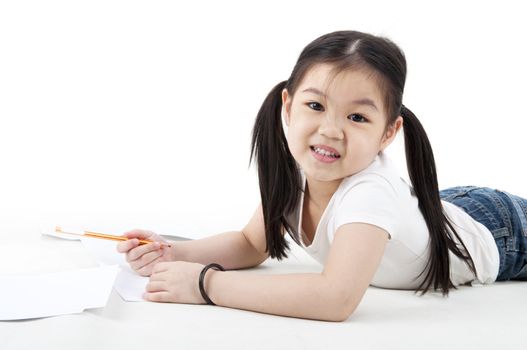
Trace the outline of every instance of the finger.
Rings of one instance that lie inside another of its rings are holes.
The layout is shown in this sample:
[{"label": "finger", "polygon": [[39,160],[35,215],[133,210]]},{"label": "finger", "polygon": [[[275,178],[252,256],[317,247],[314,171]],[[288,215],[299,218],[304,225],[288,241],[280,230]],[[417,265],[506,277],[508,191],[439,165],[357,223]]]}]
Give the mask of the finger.
[{"label": "finger", "polygon": [[159,272],[155,272],[153,270],[149,280],[152,282],[155,281],[166,281],[167,279],[167,275],[168,271]]},{"label": "finger", "polygon": [[130,261],[134,261],[140,259],[142,256],[151,252],[159,251],[160,254],[162,254],[162,249],[161,251],[159,242],[150,243],[146,244],[140,245],[137,239],[133,239],[130,241],[135,241],[136,247],[130,251],[129,251],[127,255],[127,259]]},{"label": "finger", "polygon": [[167,286],[165,282],[158,281],[154,281],[147,284],[145,290],[150,293],[155,292],[168,291]]},{"label": "finger", "polygon": [[139,241],[136,239],[130,239],[130,240],[119,242],[116,247],[117,247],[117,251],[120,253],[126,253],[139,245]]},{"label": "finger", "polygon": [[153,232],[144,230],[135,229],[135,230],[128,231],[121,235],[131,239],[132,238],[145,239],[150,237],[153,236]]},{"label": "finger", "polygon": [[165,291],[160,291],[162,292],[155,292],[151,293],[147,292],[143,294],[143,298],[148,301],[157,302],[170,302],[170,293]]},{"label": "finger", "polygon": [[154,264],[162,258],[160,257],[159,257],[153,261],[149,264],[139,268],[135,268],[132,266],[137,272],[139,274],[146,277],[151,276],[152,271]]},{"label": "finger", "polygon": [[150,276],[150,272],[151,268],[150,269],[149,265],[138,270],[136,268],[135,270],[139,275],[144,277],[148,277]]},{"label": "finger", "polygon": [[140,257],[140,258],[133,261],[130,261],[130,265],[135,269],[138,270],[143,268],[144,267],[149,266],[151,270],[154,266],[155,261],[156,263],[156,259],[158,259],[162,256],[162,252],[160,251],[152,251]]}]

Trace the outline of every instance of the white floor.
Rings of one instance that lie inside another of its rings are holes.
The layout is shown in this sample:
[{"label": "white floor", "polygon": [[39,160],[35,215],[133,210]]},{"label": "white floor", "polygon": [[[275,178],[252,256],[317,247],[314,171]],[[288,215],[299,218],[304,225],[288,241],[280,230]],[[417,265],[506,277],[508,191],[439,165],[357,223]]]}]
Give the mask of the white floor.
[{"label": "white floor", "polygon": [[[40,349],[117,349],[174,348],[185,349],[383,349],[513,349],[527,348],[527,342],[524,337],[527,311],[527,282],[500,282],[492,285],[477,287],[461,287],[444,299],[437,293],[419,297],[411,291],[391,290],[370,287],[357,310],[346,322],[336,323],[289,318],[221,307],[137,302],[124,302],[114,290],[105,308],[87,310],[79,314],[13,322],[0,322],[0,346],[1,350]],[[38,257],[44,261],[40,268],[53,266],[67,269],[68,261],[75,260],[75,266],[86,266],[92,263],[78,242],[55,242],[47,240],[33,243],[32,250],[39,245],[45,246],[47,252]],[[268,261],[253,271],[260,273],[284,273],[318,271],[323,268],[296,246],[287,262]],[[13,261],[13,248],[22,242],[18,241],[0,245],[2,271],[30,265],[30,258],[25,257],[21,247],[19,261]]]}]

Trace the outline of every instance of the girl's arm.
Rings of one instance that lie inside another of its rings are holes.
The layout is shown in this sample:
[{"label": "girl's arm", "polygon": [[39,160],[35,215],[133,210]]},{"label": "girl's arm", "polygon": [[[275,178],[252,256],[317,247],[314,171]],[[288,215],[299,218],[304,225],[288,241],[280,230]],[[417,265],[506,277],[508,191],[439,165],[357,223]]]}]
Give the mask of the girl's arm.
[{"label": "girl's arm", "polygon": [[259,252],[255,250],[242,231],[230,231],[195,240],[181,241],[172,242],[174,253],[174,260],[200,263],[205,265],[214,262],[218,263],[226,269],[238,269],[249,268],[257,266],[267,259],[268,255]]},{"label": "girl's arm", "polygon": [[[220,264],[227,269],[239,269],[257,266],[267,259],[269,255],[265,250],[266,244],[262,209],[260,205],[247,225],[242,231],[234,231],[222,233],[196,240],[170,242],[171,248],[163,248],[158,242],[167,242],[162,237],[150,231],[142,230],[133,230],[123,234],[130,239],[117,244],[117,251],[126,254],[126,260],[137,273],[143,276],[150,276],[156,264],[169,261],[183,261],[204,264],[215,262]],[[138,239],[147,239],[153,241],[153,244],[139,245]]]},{"label": "girl's arm", "polygon": [[250,274],[245,272],[208,270],[205,280],[206,292],[215,304],[228,307],[292,317],[333,321],[342,321],[347,319],[358,306],[381,260],[389,234],[378,226],[362,223],[343,224],[336,232],[323,273],[313,273],[273,275]]},{"label": "girl's arm", "polygon": [[254,213],[247,225],[240,231],[228,232],[196,240],[188,241],[174,242],[175,260],[200,263],[205,265],[212,262],[218,263],[226,269],[237,269],[254,267],[259,265],[269,257],[269,253],[265,251],[266,245],[263,214],[261,203]]}]

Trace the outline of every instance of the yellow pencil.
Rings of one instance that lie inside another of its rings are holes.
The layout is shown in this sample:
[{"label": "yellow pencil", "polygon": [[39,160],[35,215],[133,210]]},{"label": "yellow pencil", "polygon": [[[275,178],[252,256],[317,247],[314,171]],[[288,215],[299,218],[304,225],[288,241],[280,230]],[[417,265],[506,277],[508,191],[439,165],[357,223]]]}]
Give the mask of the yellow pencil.
[{"label": "yellow pencil", "polygon": [[[84,234],[69,232],[62,230],[62,228],[58,226],[56,226],[55,231],[57,232],[74,235],[90,237],[95,238],[112,240],[119,241],[125,241],[130,239],[124,236],[118,236],[101,233],[94,232],[88,231],[84,231]],[[152,243],[155,241],[146,240],[142,239],[138,239],[140,244],[140,245]],[[162,246],[171,247],[171,245],[166,243],[160,242]]]}]

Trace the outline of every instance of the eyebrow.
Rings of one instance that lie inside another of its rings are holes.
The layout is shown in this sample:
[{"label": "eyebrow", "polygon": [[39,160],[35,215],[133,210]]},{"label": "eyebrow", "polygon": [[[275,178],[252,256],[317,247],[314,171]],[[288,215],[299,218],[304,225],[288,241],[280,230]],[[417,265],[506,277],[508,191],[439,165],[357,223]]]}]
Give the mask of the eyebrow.
[{"label": "eyebrow", "polygon": [[[354,104],[370,106],[371,107],[378,111],[379,110],[375,104],[371,99],[367,98],[363,98],[351,101]],[[303,92],[310,92],[323,97],[326,98],[327,96],[321,91],[315,88],[311,87],[309,87],[302,91]]]}]

